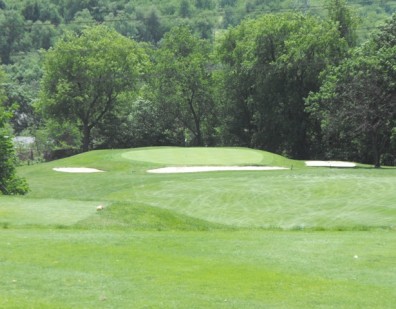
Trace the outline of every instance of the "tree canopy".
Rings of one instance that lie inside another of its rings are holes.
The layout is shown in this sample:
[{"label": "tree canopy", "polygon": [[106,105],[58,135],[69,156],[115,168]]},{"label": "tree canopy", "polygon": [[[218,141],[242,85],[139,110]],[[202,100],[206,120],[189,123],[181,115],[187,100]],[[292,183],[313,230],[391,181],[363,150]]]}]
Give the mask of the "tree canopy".
[{"label": "tree canopy", "polygon": [[156,99],[163,113],[167,113],[172,120],[178,122],[180,130],[182,134],[187,133],[184,137],[189,144],[202,146],[209,140],[204,136],[208,131],[208,123],[214,111],[214,104],[211,92],[210,52],[208,42],[200,39],[194,35],[188,28],[183,26],[173,29],[166,35],[158,51],[155,56],[155,76],[153,79],[153,90],[156,94]]},{"label": "tree canopy", "polygon": [[342,57],[346,50],[346,43],[340,36],[334,24],[307,15],[286,13],[273,15],[268,14],[257,19],[245,21],[241,25],[230,30],[223,38],[219,51],[222,62],[226,65],[225,74],[225,85],[227,100],[226,108],[232,113],[233,118],[229,118],[229,129],[235,140],[243,140],[250,139],[248,146],[265,149],[299,158],[307,157],[309,149],[309,139],[308,135],[311,125],[305,112],[304,99],[310,92],[319,88],[319,74],[327,65],[337,62]]},{"label": "tree canopy", "polygon": [[139,80],[144,70],[148,60],[143,48],[137,43],[104,26],[99,26],[84,30],[80,36],[68,34],[51,49],[45,56],[44,69],[39,107],[47,117],[62,121],[76,122],[82,135],[82,151],[88,151],[91,141],[91,131],[103,120],[104,116],[115,108],[119,102],[122,93],[135,90],[139,84]]},{"label": "tree canopy", "polygon": [[[385,149],[389,149],[392,132],[396,126],[396,15],[372,39],[362,46],[352,51],[349,57],[340,64],[331,68],[326,72],[323,84],[318,92],[311,95],[308,100],[309,108],[322,122],[322,126],[329,144],[333,138],[336,142],[346,138],[354,143],[347,143],[347,147],[351,147],[355,144],[356,150],[366,152],[365,145],[370,145],[368,152],[371,160],[377,168],[381,165],[381,157],[384,153]],[[335,143],[334,148],[342,147],[343,143]],[[343,151],[350,154],[354,151],[347,151]]]}]

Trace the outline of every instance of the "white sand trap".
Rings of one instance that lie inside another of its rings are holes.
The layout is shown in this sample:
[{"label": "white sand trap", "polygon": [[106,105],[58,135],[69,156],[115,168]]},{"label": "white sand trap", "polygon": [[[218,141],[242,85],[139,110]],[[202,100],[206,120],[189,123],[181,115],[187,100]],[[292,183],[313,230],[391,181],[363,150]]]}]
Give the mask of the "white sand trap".
[{"label": "white sand trap", "polygon": [[149,170],[146,172],[151,173],[155,173],[159,174],[164,173],[188,173],[201,172],[224,171],[257,171],[280,170],[285,170],[289,168],[270,166],[185,166],[183,167],[167,167]]},{"label": "white sand trap", "polygon": [[104,171],[93,168],[77,167],[79,168],[71,167],[67,167],[69,168],[63,167],[59,167],[61,168],[53,168],[53,170],[58,172],[75,173],[93,173],[104,172]]},{"label": "white sand trap", "polygon": [[313,167],[334,167],[351,168],[356,167],[356,164],[352,162],[336,161],[305,161],[306,166]]}]

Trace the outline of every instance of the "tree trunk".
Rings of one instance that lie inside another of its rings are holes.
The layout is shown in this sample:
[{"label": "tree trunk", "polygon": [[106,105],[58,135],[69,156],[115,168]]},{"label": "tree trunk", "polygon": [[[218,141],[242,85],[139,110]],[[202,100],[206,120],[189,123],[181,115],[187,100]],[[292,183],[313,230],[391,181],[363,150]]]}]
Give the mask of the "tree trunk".
[{"label": "tree trunk", "polygon": [[195,137],[195,145],[198,146],[203,146],[202,134],[201,130],[201,126],[200,119],[198,119],[198,118],[194,110],[195,109],[192,109],[194,118],[194,123],[195,129],[193,133],[194,133]]},{"label": "tree trunk", "polygon": [[380,145],[378,145],[378,138],[376,133],[374,133],[372,139],[373,155],[374,167],[376,168],[380,168],[380,155],[381,157],[380,149]]},{"label": "tree trunk", "polygon": [[84,124],[83,126],[83,130],[82,147],[82,151],[85,152],[89,151],[89,148],[91,139],[90,135],[91,129],[88,125],[89,124]]},{"label": "tree trunk", "polygon": [[194,107],[193,104],[195,93],[195,91],[192,91],[192,93],[191,97],[188,102],[189,107],[194,119],[195,130],[194,134],[196,139],[196,145],[199,146],[203,146],[202,134],[201,129],[201,120]]}]

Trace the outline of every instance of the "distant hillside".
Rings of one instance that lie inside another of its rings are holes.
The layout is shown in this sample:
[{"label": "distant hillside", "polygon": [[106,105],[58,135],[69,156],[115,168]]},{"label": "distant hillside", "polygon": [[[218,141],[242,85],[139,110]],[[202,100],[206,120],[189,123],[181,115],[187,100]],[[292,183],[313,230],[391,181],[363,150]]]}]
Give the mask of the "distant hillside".
[{"label": "distant hillside", "polygon": [[[317,15],[326,16],[326,1],[320,0],[250,0],[246,1],[238,0],[172,0],[168,1],[154,0],[140,0],[132,1],[120,0],[116,1],[108,0],[23,0],[19,1],[9,0],[0,0],[0,8],[5,11],[12,10],[14,15],[14,26],[20,25],[23,30],[34,31],[38,26],[45,30],[51,38],[37,47],[49,48],[53,37],[66,28],[75,30],[97,22],[110,24],[123,34],[144,41],[156,42],[162,38],[163,34],[175,25],[190,24],[203,38],[210,38],[216,30],[222,29],[237,25],[244,19],[248,17],[253,17],[267,13],[295,11],[301,11]],[[363,39],[371,29],[381,24],[386,18],[396,11],[396,1],[376,0],[352,0],[347,3],[361,20],[359,34]],[[39,23],[49,23],[56,26],[54,30],[48,30]],[[30,45],[25,43],[25,50]]]}]

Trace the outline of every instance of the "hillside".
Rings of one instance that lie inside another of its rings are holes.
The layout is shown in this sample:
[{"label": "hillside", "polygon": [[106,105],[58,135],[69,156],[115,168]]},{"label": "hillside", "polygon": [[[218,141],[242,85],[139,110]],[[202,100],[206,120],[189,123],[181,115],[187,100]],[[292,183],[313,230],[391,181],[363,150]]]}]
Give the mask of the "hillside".
[{"label": "hillside", "polygon": [[[176,0],[163,2],[159,0],[145,1],[138,0],[133,2],[120,0],[116,1],[104,0],[76,1],[23,0],[18,2],[6,0],[2,0],[4,13],[10,10],[14,11],[16,18],[14,25],[28,31],[32,36],[38,27],[46,30],[39,41],[34,43],[37,47],[48,48],[59,33],[66,29],[77,30],[96,23],[105,23],[114,27],[122,34],[141,41],[157,42],[162,38],[163,34],[173,27],[182,24],[190,24],[203,38],[210,38],[219,30],[238,25],[242,20],[251,17],[256,17],[263,14],[300,11],[314,15],[327,16],[327,2],[322,0],[287,0],[275,1],[209,0]],[[371,30],[379,25],[396,10],[396,1],[389,1],[377,0],[373,1],[351,0],[347,4],[360,19],[359,34],[363,40]],[[18,46],[19,52],[25,52],[30,46]]]}]

